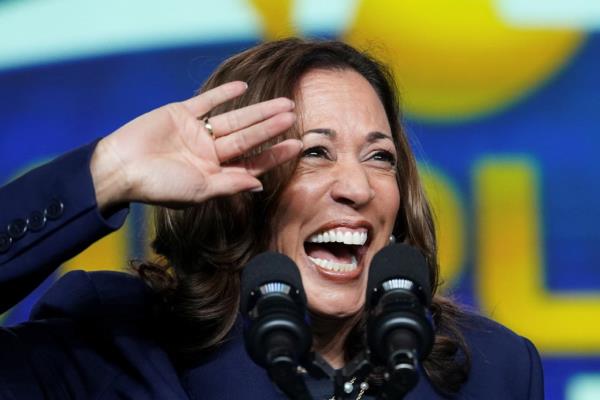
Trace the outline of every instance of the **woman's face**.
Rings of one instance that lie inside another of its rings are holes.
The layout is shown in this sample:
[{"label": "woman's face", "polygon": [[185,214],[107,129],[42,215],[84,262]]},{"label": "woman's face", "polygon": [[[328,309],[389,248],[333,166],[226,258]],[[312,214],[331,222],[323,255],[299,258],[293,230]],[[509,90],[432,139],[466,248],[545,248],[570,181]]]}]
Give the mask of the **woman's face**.
[{"label": "woman's face", "polygon": [[374,254],[388,244],[400,203],[400,196],[396,180],[395,165],[397,154],[384,108],[370,84],[354,70],[328,70],[316,69],[309,72],[301,79],[297,101],[304,146],[299,164],[290,182],[283,192],[280,204],[275,214],[272,248],[291,257],[299,267],[310,308],[314,313],[343,317],[358,312],[364,303],[369,264]]}]

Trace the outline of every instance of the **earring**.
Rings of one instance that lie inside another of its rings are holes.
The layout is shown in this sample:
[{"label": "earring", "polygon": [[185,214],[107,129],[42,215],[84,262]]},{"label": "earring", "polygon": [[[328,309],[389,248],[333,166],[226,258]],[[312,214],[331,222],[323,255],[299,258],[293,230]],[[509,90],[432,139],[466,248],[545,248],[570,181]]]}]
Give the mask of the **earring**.
[{"label": "earring", "polygon": [[389,237],[389,244],[393,244],[396,243],[396,238],[392,233]]}]

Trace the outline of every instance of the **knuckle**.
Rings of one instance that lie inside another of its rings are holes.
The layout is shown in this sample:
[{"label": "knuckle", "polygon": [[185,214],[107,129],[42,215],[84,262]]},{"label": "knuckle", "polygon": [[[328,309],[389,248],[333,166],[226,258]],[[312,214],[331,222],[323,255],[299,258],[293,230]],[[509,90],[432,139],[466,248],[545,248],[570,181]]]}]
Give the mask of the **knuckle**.
[{"label": "knuckle", "polygon": [[207,98],[208,107],[212,110],[214,108],[218,105],[217,98],[215,94],[215,93],[210,92],[210,93],[207,92],[208,97]]},{"label": "knuckle", "polygon": [[246,135],[239,135],[236,139],[233,144],[235,149],[240,156],[243,153],[249,148],[248,139],[247,141]]},{"label": "knuckle", "polygon": [[226,116],[224,123],[225,121],[226,128],[228,132],[231,132],[238,129],[239,125],[239,119],[236,113],[227,113]]},{"label": "knuckle", "polygon": [[268,156],[268,165],[271,166],[277,165],[279,162],[279,158],[275,151],[268,151],[267,158]]},{"label": "knuckle", "polygon": [[254,164],[252,160],[248,159],[242,159],[241,161],[243,169],[248,173],[253,173],[254,169]]},{"label": "knuckle", "polygon": [[269,119],[265,124],[263,124],[262,130],[262,134],[265,138],[269,138],[280,131],[281,125],[279,119],[277,117]]},{"label": "knuckle", "polygon": [[258,110],[259,117],[261,121],[266,119],[269,118],[270,114],[269,112],[269,108],[267,104],[263,104],[258,108],[257,112]]}]

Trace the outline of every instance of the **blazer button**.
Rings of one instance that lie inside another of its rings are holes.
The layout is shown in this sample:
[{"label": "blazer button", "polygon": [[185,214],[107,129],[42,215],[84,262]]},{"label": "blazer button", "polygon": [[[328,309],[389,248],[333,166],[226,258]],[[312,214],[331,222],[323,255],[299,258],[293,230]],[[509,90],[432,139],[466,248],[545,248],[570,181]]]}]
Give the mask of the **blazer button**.
[{"label": "blazer button", "polygon": [[43,212],[38,211],[34,211],[30,213],[30,214],[27,221],[28,227],[29,230],[35,232],[39,231],[44,228],[44,227],[46,223],[46,217]]},{"label": "blazer button", "polygon": [[4,233],[0,233],[0,254],[7,252],[10,248],[12,244],[12,239],[8,234]]},{"label": "blazer button", "polygon": [[63,214],[64,210],[64,205],[61,201],[57,199],[53,199],[45,210],[44,213],[48,220],[55,220],[57,219]]},{"label": "blazer button", "polygon": [[25,234],[27,231],[27,223],[25,220],[21,219],[17,219],[9,223],[9,224],[7,228],[8,235],[12,238],[16,240],[22,238]]}]

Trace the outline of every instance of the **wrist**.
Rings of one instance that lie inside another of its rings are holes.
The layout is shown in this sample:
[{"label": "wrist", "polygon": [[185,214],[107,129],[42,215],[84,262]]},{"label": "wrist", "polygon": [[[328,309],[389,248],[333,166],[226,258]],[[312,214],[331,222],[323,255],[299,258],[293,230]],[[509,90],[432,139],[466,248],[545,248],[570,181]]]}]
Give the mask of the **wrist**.
[{"label": "wrist", "polygon": [[112,209],[130,201],[128,197],[130,190],[130,185],[129,180],[125,171],[125,165],[123,161],[114,150],[111,144],[107,138],[103,138],[98,143],[92,155],[90,166],[90,170],[93,182],[98,207],[103,214],[110,211]]}]

